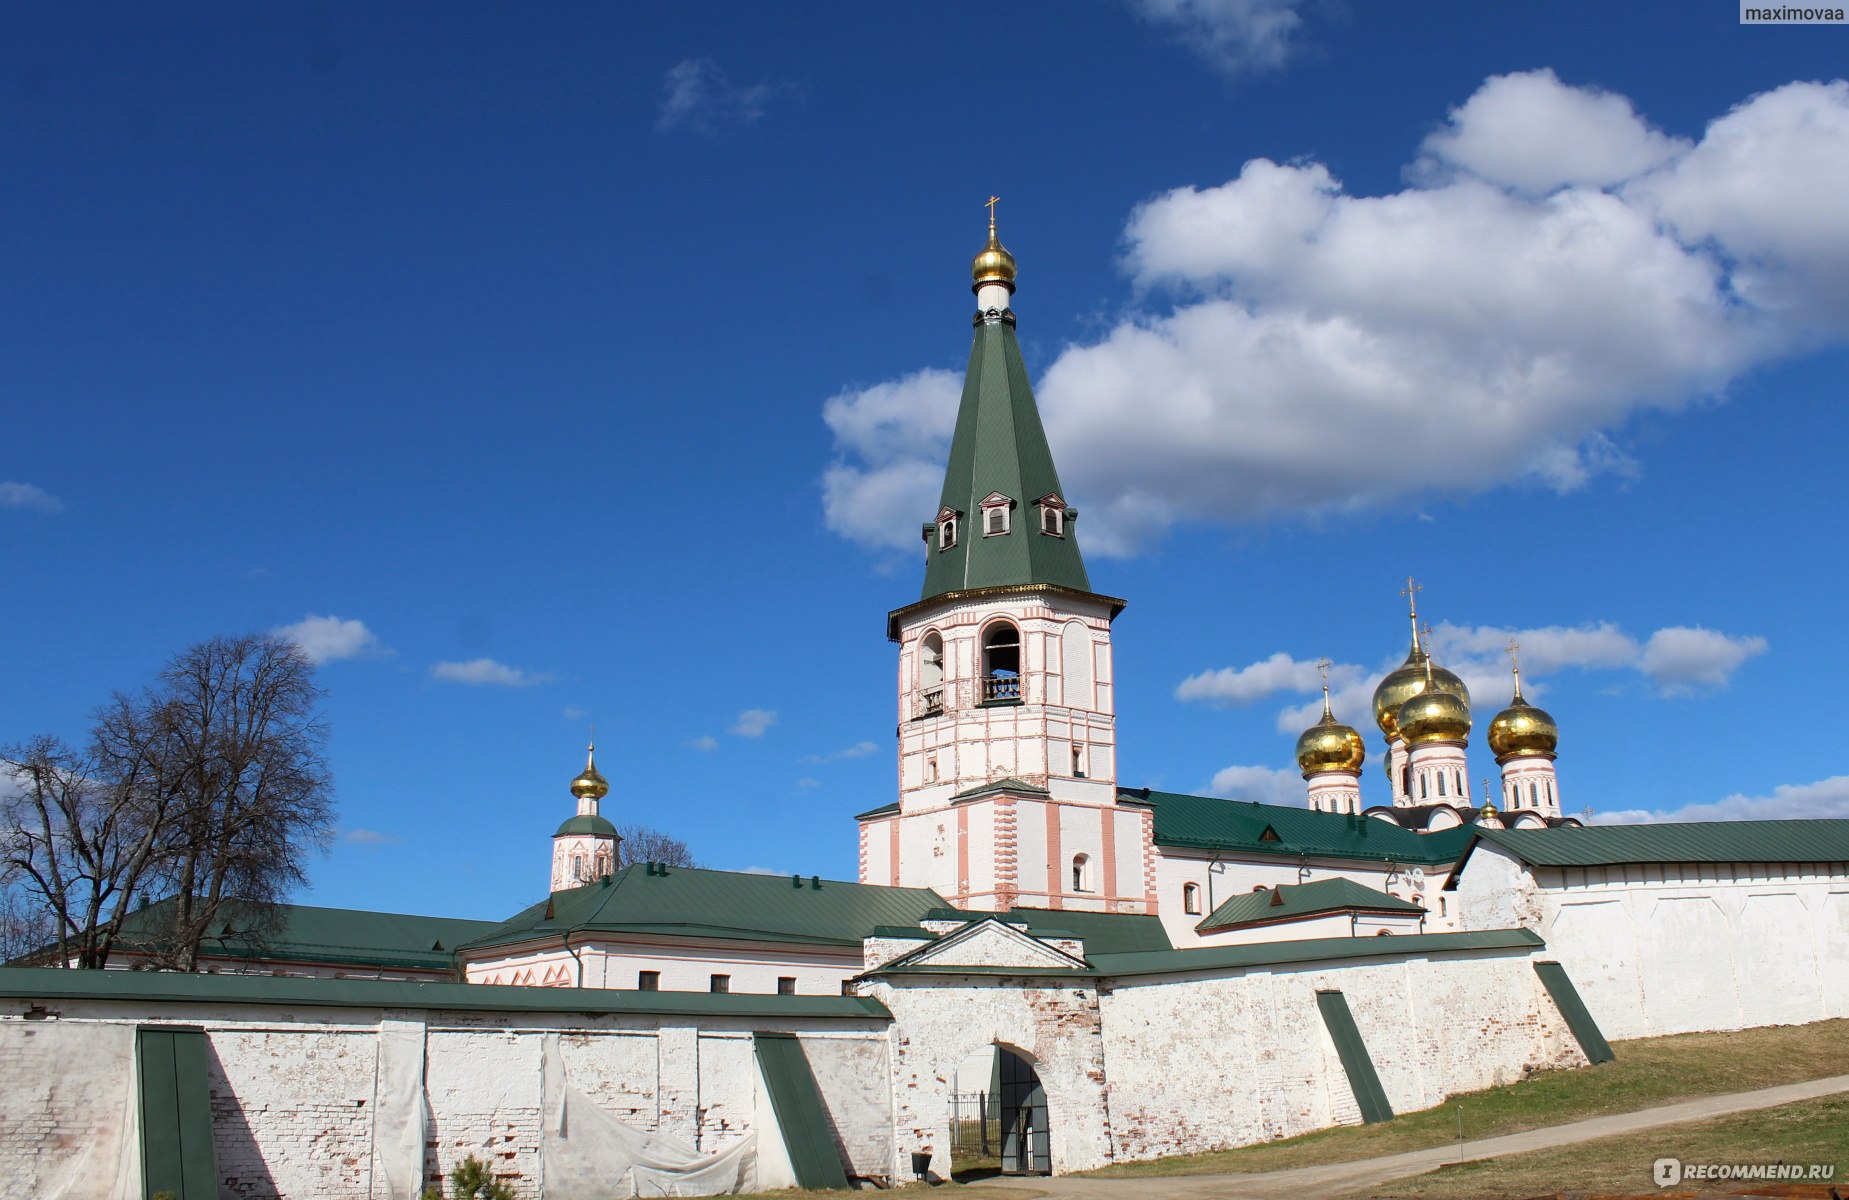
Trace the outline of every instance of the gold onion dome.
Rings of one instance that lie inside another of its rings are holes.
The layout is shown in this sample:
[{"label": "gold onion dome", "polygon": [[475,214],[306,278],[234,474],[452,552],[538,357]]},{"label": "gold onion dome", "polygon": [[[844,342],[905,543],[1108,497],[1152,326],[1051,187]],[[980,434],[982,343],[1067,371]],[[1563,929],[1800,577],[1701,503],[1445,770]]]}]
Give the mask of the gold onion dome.
[{"label": "gold onion dome", "polygon": [[570,787],[572,794],[579,799],[591,798],[600,800],[608,794],[609,786],[606,780],[596,769],[594,763],[594,743],[587,754],[587,762],[585,770],[572,780]]},{"label": "gold onion dome", "polygon": [[1305,778],[1321,772],[1359,772],[1365,758],[1364,741],[1356,730],[1335,720],[1329,706],[1327,692],[1322,720],[1303,732],[1296,745],[1297,764]]},{"label": "gold onion dome", "polygon": [[1467,730],[1468,722],[1469,693],[1466,685],[1456,674],[1431,662],[1428,655],[1419,642],[1415,641],[1404,663],[1386,676],[1376,688],[1373,698],[1374,714],[1377,725],[1389,741],[1400,735],[1400,712],[1408,701],[1427,690],[1429,684],[1462,702]]},{"label": "gold onion dome", "polygon": [[1492,720],[1487,733],[1488,744],[1499,762],[1514,758],[1552,756],[1556,753],[1559,737],[1558,725],[1549,713],[1526,702],[1521,693],[1518,678],[1512,702]]},{"label": "gold onion dome", "polygon": [[1458,695],[1443,689],[1442,683],[1436,682],[1439,673],[1433,669],[1434,682],[1406,701],[1396,713],[1396,723],[1399,734],[1410,746],[1442,741],[1465,741],[1472,725],[1467,702]]},{"label": "gold onion dome", "polygon": [[985,285],[998,284],[1014,291],[1016,276],[1016,259],[999,241],[991,207],[988,242],[972,261],[972,290],[978,291]]}]

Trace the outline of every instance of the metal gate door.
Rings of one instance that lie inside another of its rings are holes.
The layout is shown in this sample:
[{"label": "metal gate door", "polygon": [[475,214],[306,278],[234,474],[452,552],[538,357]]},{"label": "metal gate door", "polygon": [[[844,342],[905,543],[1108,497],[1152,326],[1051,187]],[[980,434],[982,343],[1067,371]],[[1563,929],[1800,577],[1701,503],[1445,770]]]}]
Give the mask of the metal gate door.
[{"label": "metal gate door", "polygon": [[1051,1173],[1048,1116],[1044,1090],[1032,1066],[1019,1056],[1004,1048],[998,1047],[1002,1145],[1001,1164],[1003,1173],[1013,1175],[1047,1175]]}]

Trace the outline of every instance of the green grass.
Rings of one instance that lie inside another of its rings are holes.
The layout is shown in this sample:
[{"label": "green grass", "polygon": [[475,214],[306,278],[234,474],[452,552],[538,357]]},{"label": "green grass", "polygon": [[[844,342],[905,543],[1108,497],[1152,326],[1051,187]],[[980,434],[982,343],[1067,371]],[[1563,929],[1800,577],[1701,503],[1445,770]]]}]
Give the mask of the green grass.
[{"label": "green grass", "polygon": [[[1849,1098],[1836,1096],[1752,1112],[1627,1134],[1571,1146],[1446,1167],[1438,1171],[1353,1193],[1350,1200],[1513,1200],[1561,1193],[1618,1190],[1628,1195],[1654,1193],[1653,1164],[1660,1157],[1675,1157],[1687,1162],[1831,1164],[1837,1169],[1833,1182],[1839,1189],[1849,1177]],[[1743,1186],[1757,1193],[1774,1185],[1690,1181],[1683,1191],[1730,1191]],[[1815,1195],[1827,1195],[1826,1187],[1812,1183]]]},{"label": "green grass", "polygon": [[1463,1113],[1465,1137],[1472,1140],[1608,1114],[1632,1111],[1691,1097],[1750,1090],[1849,1072],[1849,1019],[1807,1025],[1641,1039],[1615,1043],[1616,1061],[1592,1067],[1543,1072],[1526,1081],[1455,1097],[1437,1108],[1402,1115],[1384,1124],[1338,1127],[1262,1145],[1113,1166],[1086,1174],[1108,1177],[1262,1172],[1346,1161],[1443,1145],[1458,1141],[1459,1107]]}]

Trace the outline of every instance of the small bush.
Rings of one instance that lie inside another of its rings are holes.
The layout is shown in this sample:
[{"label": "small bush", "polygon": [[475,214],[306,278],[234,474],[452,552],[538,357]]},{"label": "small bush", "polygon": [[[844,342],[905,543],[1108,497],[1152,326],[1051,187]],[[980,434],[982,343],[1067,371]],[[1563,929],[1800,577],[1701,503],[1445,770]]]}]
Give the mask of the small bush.
[{"label": "small bush", "polygon": [[[451,1195],[457,1200],[515,1200],[515,1190],[506,1182],[493,1178],[490,1167],[473,1154],[456,1164],[450,1174]],[[419,1200],[444,1200],[442,1188],[436,1184],[430,1184],[423,1191]]]}]

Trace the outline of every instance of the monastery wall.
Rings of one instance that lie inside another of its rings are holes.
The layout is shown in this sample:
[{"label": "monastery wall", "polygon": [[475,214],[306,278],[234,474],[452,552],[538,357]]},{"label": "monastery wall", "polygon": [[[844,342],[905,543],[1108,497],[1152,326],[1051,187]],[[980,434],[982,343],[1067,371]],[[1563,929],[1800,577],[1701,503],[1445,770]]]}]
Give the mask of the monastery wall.
[{"label": "monastery wall", "polygon": [[1500,847],[1479,841],[1458,880],[1456,896],[1469,929],[1525,925],[1543,936],[1609,1039],[1806,1022],[1849,1015],[1849,869],[1842,865],[1688,864],[1529,868]]},{"label": "monastery wall", "polygon": [[[575,1128],[608,1130],[618,1121],[636,1138],[663,1134],[706,1156],[737,1147],[754,1133],[758,1188],[793,1186],[794,1179],[753,1048],[754,1028],[795,1032],[801,1040],[844,1157],[858,1174],[889,1175],[894,1157],[889,1095],[888,1031],[884,1019],[498,1011],[403,1010],[156,1000],[57,1000],[39,1019],[23,1019],[24,1004],[8,1001],[0,1020],[0,1173],[28,1194],[72,1198],[140,1193],[134,1074],[135,1029],[152,1025],[203,1026],[219,1195],[236,1199],[402,1197],[413,1181],[435,1181],[472,1153],[527,1199],[574,1200],[575,1192],[547,1182],[548,1164],[560,1163],[554,1118],[562,1088],[548,1081],[547,1054],[563,1070],[552,1076],[598,1112],[576,1109]],[[598,1195],[618,1195],[612,1178]]]},{"label": "monastery wall", "polygon": [[657,991],[710,993],[714,975],[725,976],[732,994],[777,995],[781,978],[794,980],[794,994],[810,996],[840,996],[842,983],[864,969],[859,946],[834,953],[739,946],[729,948],[682,944],[603,941],[588,939],[573,944],[573,954],[560,950],[536,955],[531,949],[469,961],[464,968],[465,981],[474,984],[565,987],[579,986],[580,962],[584,988],[638,990],[641,972],[657,973]]},{"label": "monastery wall", "polygon": [[1289,966],[1120,982],[1103,993],[1103,1054],[1110,1067],[1110,1108],[1117,1159],[1121,1162],[1261,1142],[1362,1120],[1355,1098],[1318,1008],[1317,991],[1343,992],[1391,1106],[1397,1114],[1432,1107],[1450,1095],[1518,1080],[1535,1070],[1586,1065],[1586,1059],[1532,968],[1534,953],[1479,951],[1299,967]]}]

